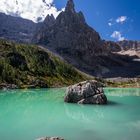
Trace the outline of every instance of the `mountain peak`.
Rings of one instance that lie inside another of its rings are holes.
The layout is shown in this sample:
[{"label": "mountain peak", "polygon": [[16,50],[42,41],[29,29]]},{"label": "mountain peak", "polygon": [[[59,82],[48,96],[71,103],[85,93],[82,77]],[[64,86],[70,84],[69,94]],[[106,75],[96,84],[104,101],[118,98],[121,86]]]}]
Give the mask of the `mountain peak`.
[{"label": "mountain peak", "polygon": [[68,0],[65,11],[75,13],[75,8],[73,0]]},{"label": "mountain peak", "polygon": [[53,15],[51,14],[52,15],[47,15],[44,21],[45,24],[49,26],[53,24],[55,21],[55,19]]}]

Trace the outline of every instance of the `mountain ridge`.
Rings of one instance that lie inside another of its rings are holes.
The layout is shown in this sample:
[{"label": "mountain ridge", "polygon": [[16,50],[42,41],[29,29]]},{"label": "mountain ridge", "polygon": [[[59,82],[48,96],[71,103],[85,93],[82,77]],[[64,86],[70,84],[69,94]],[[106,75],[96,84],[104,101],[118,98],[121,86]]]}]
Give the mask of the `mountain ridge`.
[{"label": "mountain ridge", "polygon": [[[58,17],[54,19],[53,15],[49,15],[45,18],[44,22],[36,24],[32,24],[33,28],[32,36],[28,37],[29,41],[16,35],[14,39],[13,39],[13,35],[10,34],[12,39],[15,40],[18,42],[33,43],[41,45],[63,57],[67,62],[71,64],[75,67],[89,74],[96,76],[103,77],[107,77],[111,75],[120,76],[120,73],[124,73],[121,76],[129,77],[129,76],[133,77],[140,75],[139,70],[140,68],[132,69],[132,73],[125,74],[126,69],[129,70],[132,65],[139,65],[138,62],[133,64],[133,59],[137,56],[121,55],[119,52],[123,50],[125,51],[131,49],[136,49],[136,53],[139,48],[139,42],[131,41],[115,42],[102,40],[98,32],[97,32],[86,23],[84,16],[82,12],[76,12],[74,6],[73,0],[68,0],[65,11],[61,12]],[[1,37],[5,37],[3,34]],[[129,46],[133,44],[133,47]]]},{"label": "mountain ridge", "polygon": [[4,39],[14,40],[18,42],[25,42],[30,43],[31,39],[32,38],[34,33],[36,29],[39,24],[37,24],[30,20],[25,19],[18,17],[14,17],[9,15],[3,14],[5,13],[0,13],[0,38],[6,38]]}]

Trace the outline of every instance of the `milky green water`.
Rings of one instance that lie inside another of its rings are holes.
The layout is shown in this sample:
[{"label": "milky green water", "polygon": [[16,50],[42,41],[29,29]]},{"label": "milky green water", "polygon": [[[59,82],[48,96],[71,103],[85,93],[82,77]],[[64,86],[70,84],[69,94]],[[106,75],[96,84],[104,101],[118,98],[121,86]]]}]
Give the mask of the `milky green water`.
[{"label": "milky green water", "polygon": [[140,89],[111,89],[107,88],[109,89],[105,89],[109,102],[109,104],[105,106],[90,105],[86,105],[68,104],[63,102],[63,98],[65,89],[50,89],[18,90],[4,91],[0,91],[0,140],[34,140],[40,137],[45,136],[60,136],[68,140],[140,140]]}]

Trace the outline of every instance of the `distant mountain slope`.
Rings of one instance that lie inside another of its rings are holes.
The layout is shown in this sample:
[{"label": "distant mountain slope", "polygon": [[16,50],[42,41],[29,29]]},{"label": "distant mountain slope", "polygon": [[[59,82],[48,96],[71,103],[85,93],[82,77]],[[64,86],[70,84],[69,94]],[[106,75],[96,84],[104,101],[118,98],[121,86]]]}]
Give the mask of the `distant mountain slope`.
[{"label": "distant mountain slope", "polygon": [[0,38],[4,38],[17,41],[20,42],[30,42],[36,29],[36,26],[40,25],[38,24],[37,24],[29,20],[18,17],[14,17],[9,15],[3,14],[5,13],[0,13]]},{"label": "distant mountain slope", "polygon": [[51,53],[44,50],[36,46],[29,45],[15,44],[15,43],[3,40],[0,40],[0,84],[4,83],[17,85],[20,87],[32,86],[45,87],[55,87],[69,85],[80,81],[85,80],[86,76],[84,76],[70,65],[67,64],[59,58],[55,56]]},{"label": "distant mountain slope", "polygon": [[140,50],[140,41],[126,40],[122,41],[116,43],[119,44],[121,47],[121,49],[126,51],[129,50],[137,50],[135,51]]},{"label": "distant mountain slope", "polygon": [[107,47],[108,46],[111,50],[112,52],[125,51],[131,50],[140,51],[140,41],[126,40],[124,40],[122,41],[115,42],[111,41],[104,41]]}]

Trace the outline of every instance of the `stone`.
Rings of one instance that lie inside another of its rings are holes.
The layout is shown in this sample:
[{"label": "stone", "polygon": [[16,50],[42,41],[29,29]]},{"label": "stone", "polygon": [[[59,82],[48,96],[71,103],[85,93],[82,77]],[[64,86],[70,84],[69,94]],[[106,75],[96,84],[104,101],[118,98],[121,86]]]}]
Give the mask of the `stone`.
[{"label": "stone", "polygon": [[63,138],[57,137],[44,137],[37,139],[38,140],[65,140]]},{"label": "stone", "polygon": [[68,87],[66,94],[64,98],[64,101],[70,103],[87,104],[107,104],[107,98],[104,93],[103,88],[103,84],[101,84],[101,83],[94,80],[89,80],[91,81],[85,81]]}]

